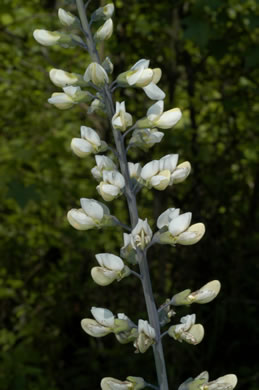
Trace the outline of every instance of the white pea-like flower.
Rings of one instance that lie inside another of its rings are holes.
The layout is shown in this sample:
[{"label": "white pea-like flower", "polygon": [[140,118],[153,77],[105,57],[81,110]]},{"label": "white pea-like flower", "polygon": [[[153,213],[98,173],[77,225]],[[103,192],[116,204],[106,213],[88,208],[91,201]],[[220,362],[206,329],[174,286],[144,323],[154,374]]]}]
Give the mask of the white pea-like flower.
[{"label": "white pea-like flower", "polygon": [[159,100],[148,109],[146,118],[138,120],[136,124],[138,128],[149,128],[156,127],[162,129],[168,129],[172,127],[181,119],[182,115],[180,108],[174,108],[170,110],[164,112],[164,100]]},{"label": "white pea-like flower", "polygon": [[[100,267],[94,267],[91,271],[91,275],[93,279],[97,284],[102,286],[106,286],[110,284],[116,280],[118,281],[130,274],[130,270],[124,263],[121,258],[115,255],[108,253],[103,253],[95,255],[95,256],[98,263]],[[121,319],[126,319],[124,318],[117,317]]]},{"label": "white pea-like flower", "polygon": [[133,178],[138,181],[140,178],[140,176],[142,168],[140,163],[136,163],[128,162],[128,166],[129,172],[130,177]]},{"label": "white pea-like flower", "polygon": [[97,153],[106,150],[108,146],[107,145],[105,141],[102,141],[96,131],[89,127],[83,126],[82,125],[80,129],[81,133],[81,138],[73,138],[71,142],[71,148],[76,155],[81,158],[83,158],[87,156],[92,153]]},{"label": "white pea-like flower", "polygon": [[109,74],[113,73],[114,66],[109,57],[106,57],[102,64],[102,66],[106,71]]},{"label": "white pea-like flower", "polygon": [[102,155],[96,155],[95,158],[96,162],[96,166],[91,169],[91,172],[93,176],[97,181],[101,181],[103,177],[103,171],[111,171],[116,170],[117,167],[116,166],[112,159],[106,156]]},{"label": "white pea-like flower", "polygon": [[163,138],[164,134],[163,132],[160,132],[155,128],[152,129],[146,128],[142,129],[137,129],[133,132],[132,136],[129,141],[129,144],[131,144],[145,151],[152,147],[155,144],[161,142],[162,138]]},{"label": "white pea-like flower", "polygon": [[197,243],[203,236],[205,232],[205,227],[203,223],[198,223],[191,225],[192,212],[188,212],[180,215],[180,210],[178,209],[170,208],[160,215],[157,221],[157,226],[160,230],[156,235],[156,239],[159,243],[164,244],[169,244],[174,246],[176,244],[187,245],[191,245]]},{"label": "white pea-like flower", "polygon": [[115,322],[115,318],[113,314],[110,310],[104,308],[100,308],[92,307],[91,310],[91,312],[96,321],[102,325],[108,327],[113,327]]},{"label": "white pea-like flower", "polygon": [[112,125],[114,129],[119,130],[123,132],[130,126],[132,125],[132,118],[131,114],[127,113],[126,110],[125,106],[125,102],[120,102],[122,103],[116,102],[116,110],[114,115],[112,119]]},{"label": "white pea-like flower", "polygon": [[181,342],[184,341],[190,344],[196,345],[197,344],[201,342],[204,336],[204,329],[202,325],[200,324],[195,324],[196,317],[195,314],[191,314],[193,315],[189,315],[182,317],[180,321],[182,323],[175,325],[171,326],[168,331],[169,336]]},{"label": "white pea-like flower", "polygon": [[114,4],[112,3],[108,3],[108,4],[104,6],[99,8],[93,13],[92,17],[94,21],[101,20],[106,20],[112,17],[114,12]]},{"label": "white pea-like flower", "polygon": [[101,41],[108,40],[111,36],[113,32],[113,22],[111,18],[109,18],[96,32],[94,36],[94,37],[97,41]]},{"label": "white pea-like flower", "polygon": [[107,377],[103,378],[100,385],[102,390],[140,390],[144,388],[145,386],[145,382],[143,378],[139,377],[135,377],[129,376],[131,377],[127,377],[125,381],[122,381],[115,378],[109,377]]},{"label": "white pea-like flower", "polygon": [[65,9],[59,8],[58,13],[58,17],[59,19],[61,24],[65,26],[70,26],[74,24],[77,20],[77,17],[71,13],[64,10]]},{"label": "white pea-like flower", "polygon": [[105,201],[111,201],[116,198],[122,194],[122,191],[125,186],[125,180],[122,174],[119,172],[115,170],[104,170],[103,173],[102,180],[98,186],[96,187],[98,192],[102,197]]},{"label": "white pea-like flower", "polygon": [[64,93],[53,93],[51,97],[48,100],[49,103],[62,110],[70,108],[74,105],[83,102],[89,102],[92,98],[88,91],[82,91],[80,87],[68,86],[63,88]]},{"label": "white pea-like flower", "polygon": [[136,250],[135,245],[132,238],[132,235],[127,233],[123,233],[123,238],[124,244],[122,248],[120,250],[120,255],[130,263],[132,264],[136,264],[137,263],[136,254]]},{"label": "white pea-like flower", "polygon": [[183,305],[189,305],[193,303],[204,304],[208,303],[215,299],[219,293],[220,291],[221,285],[219,281],[218,280],[214,280],[209,282],[203,286],[199,289],[193,292],[189,289],[183,291],[173,296],[172,300],[172,304],[176,306]]},{"label": "white pea-like flower", "polygon": [[91,82],[96,85],[98,86],[102,86],[106,83],[108,83],[109,79],[108,75],[104,68],[99,64],[95,62],[91,62],[93,63],[89,64],[85,72],[83,77],[86,82]]},{"label": "white pea-like flower", "polygon": [[207,383],[202,386],[201,387],[202,390],[233,390],[235,387],[238,381],[238,380],[235,374],[228,374],[226,375],[225,375]]},{"label": "white pea-like flower", "polygon": [[154,328],[147,321],[140,319],[138,322],[138,336],[134,343],[135,349],[136,347],[136,352],[144,353],[151,345],[155,343],[156,335]]},{"label": "white pea-like flower", "polygon": [[169,154],[158,160],[154,160],[144,165],[141,172],[141,177],[148,188],[154,188],[160,191],[166,189],[170,185],[181,182],[187,178],[191,170],[191,166],[189,162],[185,162],[177,166],[178,158],[178,154]]},{"label": "white pea-like flower", "polygon": [[51,46],[57,44],[59,40],[60,41],[62,34],[57,31],[50,31],[43,29],[37,29],[33,31],[33,36],[36,41],[42,45],[47,46]]},{"label": "white pea-like flower", "polygon": [[196,377],[187,379],[184,383],[182,383],[178,389],[179,390],[188,390],[197,389],[195,388],[202,390],[233,390],[237,384],[238,380],[235,374],[228,374],[218,378],[217,379],[213,381],[209,381],[209,375],[207,371],[204,371]]},{"label": "white pea-like flower", "polygon": [[81,321],[81,326],[86,333],[94,337],[102,337],[108,335],[108,334],[113,332],[113,329],[115,325],[115,318],[112,312],[108,309],[92,307],[91,312],[95,320],[86,318]]},{"label": "white pea-like flower", "polygon": [[80,201],[81,205],[81,209],[72,209],[68,212],[67,217],[68,221],[75,229],[80,230],[88,230],[94,228],[99,228],[106,225],[111,225],[112,221],[108,207],[102,203],[97,201],[93,199],[81,198]]},{"label": "white pea-like flower", "polygon": [[49,75],[50,78],[54,85],[55,85],[62,88],[67,86],[76,85],[81,85],[86,84],[84,81],[82,76],[78,74],[72,73],[67,72],[63,70],[54,68],[50,70]]},{"label": "white pea-like flower", "polygon": [[156,85],[159,81],[162,73],[160,68],[151,69],[149,66],[150,61],[145,59],[141,59],[131,67],[131,69],[119,75],[117,79],[118,84],[123,87],[129,86],[142,88],[148,97],[153,100],[160,100],[165,98],[165,93]]},{"label": "white pea-like flower", "polygon": [[143,220],[138,218],[138,222],[132,231],[130,235],[131,237],[131,244],[134,249],[138,247],[142,249],[144,249],[148,244],[151,241],[153,233],[148,223],[147,219]]}]

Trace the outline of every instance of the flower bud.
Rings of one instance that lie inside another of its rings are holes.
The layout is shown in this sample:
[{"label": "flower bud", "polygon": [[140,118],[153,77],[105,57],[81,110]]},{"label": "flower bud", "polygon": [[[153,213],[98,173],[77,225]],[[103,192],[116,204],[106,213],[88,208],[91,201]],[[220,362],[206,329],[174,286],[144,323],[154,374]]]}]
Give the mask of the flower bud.
[{"label": "flower bud", "polygon": [[99,228],[106,225],[110,225],[112,222],[109,210],[107,206],[93,199],[81,198],[80,200],[82,208],[78,209],[73,209],[68,212],[67,217],[69,222],[75,229],[80,230],[88,230],[94,228]]},{"label": "flower bud", "polygon": [[112,74],[113,72],[114,67],[112,62],[111,61],[109,57],[106,57],[102,64],[102,66],[108,74]]},{"label": "flower bud", "polygon": [[124,245],[121,249],[120,252],[121,257],[127,260],[127,262],[128,262],[132,264],[137,264],[136,253],[135,246],[133,242],[131,234],[123,233]]},{"label": "flower bud", "polygon": [[137,147],[145,151],[152,147],[154,144],[159,143],[162,139],[164,135],[164,133],[158,131],[154,127],[154,129],[145,128],[143,129],[137,129],[133,132],[132,136],[129,141],[129,144],[132,144]]},{"label": "flower bud", "polygon": [[106,20],[112,17],[112,16],[114,12],[114,5],[113,3],[109,3],[103,7],[98,8],[94,13],[93,12],[92,19],[93,21],[102,20]]},{"label": "flower bud", "polygon": [[91,172],[94,177],[97,181],[101,181],[103,177],[103,171],[109,171],[116,170],[116,166],[112,160],[108,157],[103,155],[97,155],[95,156],[96,164],[97,164],[93,169],[92,167]]},{"label": "flower bud", "polygon": [[96,258],[100,266],[101,267],[96,267],[92,268],[91,273],[92,278],[97,284],[102,286],[106,286],[110,284],[116,280],[118,281],[130,274],[130,270],[123,262],[119,257],[112,254],[106,253],[96,255]]},{"label": "flower bud", "polygon": [[87,85],[84,81],[82,76],[78,74],[66,72],[60,69],[54,69],[54,68],[50,70],[49,75],[50,78],[54,85],[55,85],[62,88],[67,86],[74,85]]},{"label": "flower bud", "polygon": [[188,300],[192,303],[196,303],[203,304],[211,302],[218,294],[220,290],[221,286],[220,282],[218,280],[214,280],[206,284],[198,290],[193,292],[188,296]]},{"label": "flower bud", "polygon": [[96,321],[95,320],[86,318],[86,319],[81,320],[81,326],[84,331],[89,335],[96,338],[101,337],[103,337],[109,334],[110,333],[112,333],[112,329],[109,328],[101,325]]},{"label": "flower bud", "polygon": [[111,377],[107,377],[103,378],[101,382],[101,386],[102,390],[140,390],[144,388],[145,387],[145,383],[144,378],[128,376],[125,381],[121,381],[117,379]]},{"label": "flower bud", "polygon": [[71,144],[71,148],[76,155],[81,158],[83,158],[87,156],[92,153],[97,153],[103,151],[107,149],[107,145],[106,142],[102,141],[96,131],[89,127],[83,126],[81,126],[81,138],[73,138]]},{"label": "flower bud", "polygon": [[95,62],[90,63],[87,68],[83,77],[86,82],[91,82],[97,86],[102,86],[106,83],[108,83],[109,79],[107,74],[104,68],[99,64]]},{"label": "flower bud", "polygon": [[94,38],[98,41],[101,41],[108,40],[111,36],[113,32],[113,22],[111,18],[109,18],[97,31],[95,34]]},{"label": "flower bud", "polygon": [[114,129],[119,130],[123,132],[130,126],[132,125],[132,116],[128,113],[126,111],[125,106],[125,102],[119,103],[120,102],[116,102],[116,111],[112,119],[112,125]]},{"label": "flower bud", "polygon": [[61,24],[65,26],[70,26],[74,24],[75,24],[78,19],[76,16],[69,12],[68,12],[61,8],[59,8],[58,12],[58,16]]},{"label": "flower bud", "polygon": [[67,34],[61,32],[55,31],[50,31],[43,29],[35,29],[33,33],[34,39],[42,45],[47,46],[52,46],[56,44],[58,44],[64,47],[66,47],[75,46],[76,42],[76,41],[81,42],[81,38],[75,35]]},{"label": "flower bud", "polygon": [[53,93],[52,96],[48,100],[49,103],[60,109],[66,109],[70,108],[75,104],[82,102],[87,102],[92,99],[91,95],[86,91],[82,91],[80,87],[79,87],[68,86],[63,88],[64,93]]},{"label": "flower bud", "polygon": [[59,41],[61,37],[61,33],[60,33],[56,31],[52,32],[44,29],[35,29],[33,33],[34,39],[42,45],[46,46],[50,46],[55,45]]},{"label": "flower bud", "polygon": [[96,187],[98,192],[102,196],[105,201],[111,201],[121,195],[122,191],[122,190],[125,186],[125,180],[122,174],[116,170],[110,171],[103,170],[103,181]]}]

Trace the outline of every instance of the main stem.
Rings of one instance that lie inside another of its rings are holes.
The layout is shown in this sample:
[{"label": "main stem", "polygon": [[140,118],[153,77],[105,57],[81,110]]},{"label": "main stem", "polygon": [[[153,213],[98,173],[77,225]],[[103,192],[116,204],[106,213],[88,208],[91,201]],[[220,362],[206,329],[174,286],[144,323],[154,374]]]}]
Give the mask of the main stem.
[{"label": "main stem", "polygon": [[[155,329],[156,335],[156,342],[153,346],[153,350],[159,387],[160,390],[168,390],[168,383],[164,356],[162,343],[160,337],[160,327],[158,314],[156,305],[154,300],[148,264],[145,251],[138,250],[137,255],[142,281],[143,290],[150,324]],[[132,182],[129,175],[128,164],[123,138],[120,132],[114,129],[113,130],[113,134],[118,156],[121,172],[125,179],[125,194],[127,201],[132,230],[139,220],[136,198],[132,188]],[[100,58],[93,39],[87,18],[84,5],[82,0],[76,0],[78,11],[83,29],[85,33],[88,50],[92,60],[100,64]],[[107,84],[105,85],[102,91],[109,119],[110,121],[114,114],[114,105],[111,92]]]}]

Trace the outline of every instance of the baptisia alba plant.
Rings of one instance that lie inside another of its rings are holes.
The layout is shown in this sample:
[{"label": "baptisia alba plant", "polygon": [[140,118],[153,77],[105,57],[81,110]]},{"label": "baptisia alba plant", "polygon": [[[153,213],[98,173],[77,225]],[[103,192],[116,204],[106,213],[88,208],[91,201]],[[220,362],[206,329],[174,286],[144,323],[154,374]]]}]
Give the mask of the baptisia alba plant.
[{"label": "baptisia alba plant", "polygon": [[[101,390],[138,390],[148,387],[161,390],[169,390],[162,340],[167,335],[172,342],[184,342],[194,346],[204,339],[204,327],[193,312],[178,319],[176,310],[180,306],[189,306],[193,304],[207,304],[217,297],[221,286],[218,280],[207,282],[197,290],[186,289],[175,294],[170,298],[161,297],[165,303],[158,308],[154,298],[147,259],[148,249],[153,245],[167,244],[173,246],[188,246],[196,244],[201,240],[205,232],[205,227],[202,222],[192,223],[192,213],[188,211],[181,212],[173,205],[159,216],[156,227],[140,214],[137,206],[136,195],[144,186],[150,190],[164,191],[170,185],[177,191],[175,184],[183,183],[191,173],[191,164],[173,151],[159,159],[147,162],[128,161],[128,150],[135,148],[146,150],[161,142],[164,136],[164,130],[170,129],[179,122],[183,114],[179,108],[164,107],[165,93],[158,85],[162,75],[161,69],[151,65],[149,59],[141,59],[117,76],[112,76],[114,66],[109,57],[102,59],[98,51],[98,45],[112,37],[114,27],[113,16],[115,8],[113,3],[109,2],[89,15],[88,8],[90,1],[75,0],[78,16],[60,7],[58,14],[60,25],[66,31],[50,31],[39,28],[32,33],[38,43],[45,46],[77,47],[87,51],[89,61],[79,73],[54,68],[50,70],[49,77],[53,84],[62,90],[54,92],[48,100],[49,104],[61,110],[71,109],[76,105],[87,106],[89,116],[93,113],[106,116],[112,135],[108,143],[102,140],[97,130],[84,123],[71,141],[71,148],[74,154],[81,159],[88,158],[93,162],[91,173],[97,182],[96,197],[110,203],[120,196],[125,196],[128,207],[130,226],[111,215],[108,206],[99,200],[82,197],[80,201],[81,207],[70,209],[67,214],[68,221],[72,227],[78,230],[102,229],[116,226],[123,229],[123,242],[118,255],[113,253],[99,253],[95,255],[97,264],[93,264],[91,275],[95,283],[102,289],[113,283],[123,283],[123,278],[135,276],[142,287],[147,311],[146,318],[137,318],[136,324],[124,313],[113,314],[109,308],[91,307],[92,317],[82,319],[81,328],[90,336],[98,338],[113,334],[115,340],[121,344],[131,343],[136,353],[144,354],[148,350],[153,349],[157,384],[150,384],[147,377],[130,376],[123,378],[104,377],[100,382]],[[235,374],[228,374],[210,382],[206,371],[194,378],[190,378],[180,385],[179,390],[233,390],[237,382]],[[114,99],[113,92],[119,88],[134,88],[136,93],[145,93],[152,101],[145,115],[137,120],[128,109],[128,101]],[[73,34],[78,27],[78,35]],[[162,330],[165,325],[168,329]]]}]

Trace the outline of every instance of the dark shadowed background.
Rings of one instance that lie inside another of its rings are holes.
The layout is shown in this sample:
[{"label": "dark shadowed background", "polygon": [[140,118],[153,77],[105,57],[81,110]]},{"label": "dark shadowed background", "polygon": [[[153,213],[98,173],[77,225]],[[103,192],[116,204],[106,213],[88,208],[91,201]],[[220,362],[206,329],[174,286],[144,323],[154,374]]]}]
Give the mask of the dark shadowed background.
[{"label": "dark shadowed background", "polygon": [[[167,94],[165,108],[180,107],[184,117],[174,129],[166,130],[163,142],[146,153],[133,150],[130,160],[146,162],[169,153],[180,153],[180,162],[188,160],[192,163],[192,173],[186,181],[162,192],[143,190],[138,197],[141,218],[148,217],[154,231],[156,218],[168,207],[179,207],[184,211],[193,211],[193,222],[204,222],[208,231],[200,243],[191,247],[154,246],[149,252],[149,261],[156,300],[159,305],[168,297],[187,288],[197,289],[210,280],[219,279],[222,283],[222,290],[218,298],[210,304],[178,309],[178,315],[195,312],[200,323],[205,326],[205,338],[199,346],[185,345],[164,337],[170,388],[174,390],[187,378],[208,369],[212,379],[233,372],[239,377],[238,390],[259,390],[258,356],[258,258],[257,254],[259,179],[258,153],[259,73],[259,13],[258,0],[193,0],[129,1],[115,0],[114,35],[101,50],[102,56],[109,55],[115,66],[115,75],[127,69],[141,58],[150,58],[152,67],[161,67],[163,74],[160,85]],[[145,355],[135,355],[132,345],[119,345],[112,335],[99,339],[90,338],[81,330],[80,319],[89,316],[91,306],[107,307],[115,313],[124,312],[134,320],[146,317],[140,283],[133,277],[107,287],[100,287],[94,284],[90,276],[90,268],[96,264],[94,254],[102,252],[120,253],[122,234],[120,230],[78,232],[68,225],[65,214],[70,208],[78,207],[80,196],[99,199],[90,170],[94,164],[94,157],[82,160],[73,155],[70,149],[71,138],[79,136],[80,125],[91,125],[107,140],[111,140],[111,132],[105,119],[94,115],[88,117],[86,104],[61,112],[47,103],[47,98],[58,89],[51,84],[47,73],[52,67],[82,74],[91,59],[81,49],[45,48],[33,40],[32,33],[35,28],[60,29],[57,13],[59,6],[76,13],[74,2],[37,0],[0,0],[0,89],[1,93],[0,146],[1,214],[0,235],[0,346],[0,390],[72,390],[97,389],[103,376],[112,376],[123,380],[127,375],[142,376],[149,382],[155,382],[153,357],[151,348]],[[127,110],[137,119],[143,117],[151,103],[141,90],[128,89],[116,92],[116,100],[126,100]],[[111,211],[127,223],[125,200],[120,198],[110,205]],[[92,0],[90,12],[100,5],[99,1]]]}]

